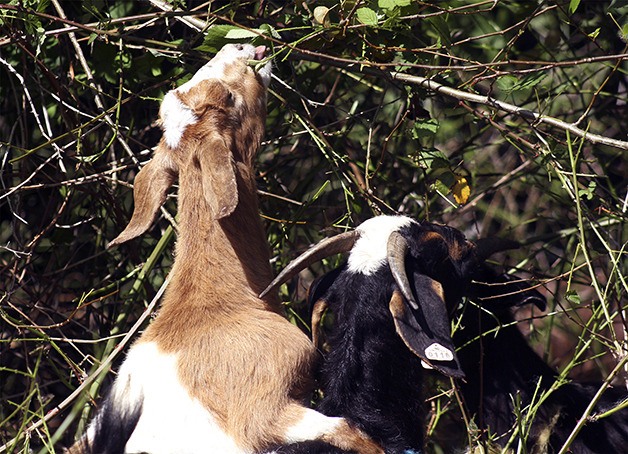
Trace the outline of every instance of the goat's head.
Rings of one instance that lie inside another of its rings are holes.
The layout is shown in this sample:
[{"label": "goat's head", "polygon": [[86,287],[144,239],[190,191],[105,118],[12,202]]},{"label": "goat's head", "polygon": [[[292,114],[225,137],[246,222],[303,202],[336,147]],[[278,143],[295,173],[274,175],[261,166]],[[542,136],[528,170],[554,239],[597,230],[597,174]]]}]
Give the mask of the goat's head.
[{"label": "goat's head", "polygon": [[388,267],[394,281],[393,290],[387,302],[397,333],[412,352],[423,360],[427,367],[432,367],[450,376],[460,377],[464,375],[459,366],[451,336],[448,308],[454,308],[465,293],[479,264],[491,253],[514,247],[512,242],[487,240],[471,243],[458,230],[445,226],[426,222],[420,223],[406,217],[396,216],[379,216],[365,222],[352,231],[322,241],[288,265],[267,288],[262,295],[274,290],[313,262],[334,254],[350,251],[346,267],[340,272],[336,270],[327,275],[311,289],[311,298],[322,303],[316,302],[313,311],[313,326],[317,323],[328,290],[336,284],[340,273],[373,275],[384,267]]},{"label": "goat's head", "polygon": [[[136,237],[147,230],[165,199],[168,190],[177,177],[192,176],[198,181],[212,218],[218,219],[231,215],[238,203],[237,172],[249,172],[264,131],[266,104],[266,91],[271,77],[271,63],[259,63],[264,59],[265,47],[239,44],[227,44],[186,83],[166,94],[160,109],[160,120],[164,133],[153,158],[136,176],[134,190],[135,209],[131,220],[126,228],[109,246],[117,245]],[[261,67],[257,72],[250,64],[257,61]]]}]

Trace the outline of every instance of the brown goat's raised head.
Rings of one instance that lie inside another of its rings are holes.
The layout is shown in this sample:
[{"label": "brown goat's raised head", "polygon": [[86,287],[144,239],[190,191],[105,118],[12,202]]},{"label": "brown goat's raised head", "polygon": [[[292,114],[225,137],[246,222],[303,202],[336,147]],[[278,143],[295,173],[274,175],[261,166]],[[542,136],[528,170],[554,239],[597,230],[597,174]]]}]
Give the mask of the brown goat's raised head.
[{"label": "brown goat's raised head", "polygon": [[249,62],[259,62],[264,59],[265,47],[239,44],[230,44],[225,46],[187,82],[166,94],[160,108],[160,120],[163,131],[163,138],[157,147],[153,159],[136,175],[134,190],[135,209],[131,220],[125,230],[110,243],[109,247],[125,242],[142,234],[150,227],[159,209],[166,199],[167,192],[178,176],[197,180],[207,204],[211,218],[217,220],[232,214],[238,203],[238,173],[246,173],[250,176],[253,160],[264,132],[266,105],[266,90],[270,81],[271,63],[262,64],[256,72]]}]

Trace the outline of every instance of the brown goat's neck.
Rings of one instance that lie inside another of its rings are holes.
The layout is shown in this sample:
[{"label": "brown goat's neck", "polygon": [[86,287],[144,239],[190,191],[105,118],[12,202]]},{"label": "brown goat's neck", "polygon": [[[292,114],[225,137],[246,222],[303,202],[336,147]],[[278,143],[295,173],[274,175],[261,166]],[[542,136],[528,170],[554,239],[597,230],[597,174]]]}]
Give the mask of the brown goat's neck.
[{"label": "brown goat's neck", "polygon": [[[252,169],[242,164],[238,164],[236,173],[238,190],[238,203],[234,213],[219,220],[212,219],[212,214],[200,188],[201,182],[198,176],[181,173],[179,193],[179,219],[180,231],[175,250],[176,257],[171,285],[172,293],[184,298],[195,300],[202,304],[220,305],[220,310],[231,310],[244,303],[243,298],[252,301],[257,300],[257,296],[272,279],[272,271],[269,262],[270,257],[266,237],[259,214],[256,187]],[[260,307],[279,310],[278,302],[272,297],[266,300],[267,305],[259,300]],[[234,295],[231,300],[223,295]]]}]

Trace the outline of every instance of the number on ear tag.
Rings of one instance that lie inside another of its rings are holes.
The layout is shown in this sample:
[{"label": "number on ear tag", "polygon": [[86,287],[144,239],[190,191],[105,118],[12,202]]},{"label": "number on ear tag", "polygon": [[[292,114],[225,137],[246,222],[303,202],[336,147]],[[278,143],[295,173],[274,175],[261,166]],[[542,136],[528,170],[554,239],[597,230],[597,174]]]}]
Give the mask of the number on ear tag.
[{"label": "number on ear tag", "polygon": [[452,361],[454,358],[453,352],[450,351],[450,350],[438,343],[434,343],[425,349],[425,354],[428,360],[445,361]]}]

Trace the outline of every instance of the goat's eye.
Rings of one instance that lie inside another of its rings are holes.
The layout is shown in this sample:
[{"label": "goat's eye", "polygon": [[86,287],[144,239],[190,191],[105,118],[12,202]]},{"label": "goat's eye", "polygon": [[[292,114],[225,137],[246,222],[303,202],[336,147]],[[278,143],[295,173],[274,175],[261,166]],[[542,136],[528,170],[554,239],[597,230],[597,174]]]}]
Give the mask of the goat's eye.
[{"label": "goat's eye", "polygon": [[241,44],[236,44],[235,46],[237,50],[241,51],[242,49],[243,51],[244,46]]}]

